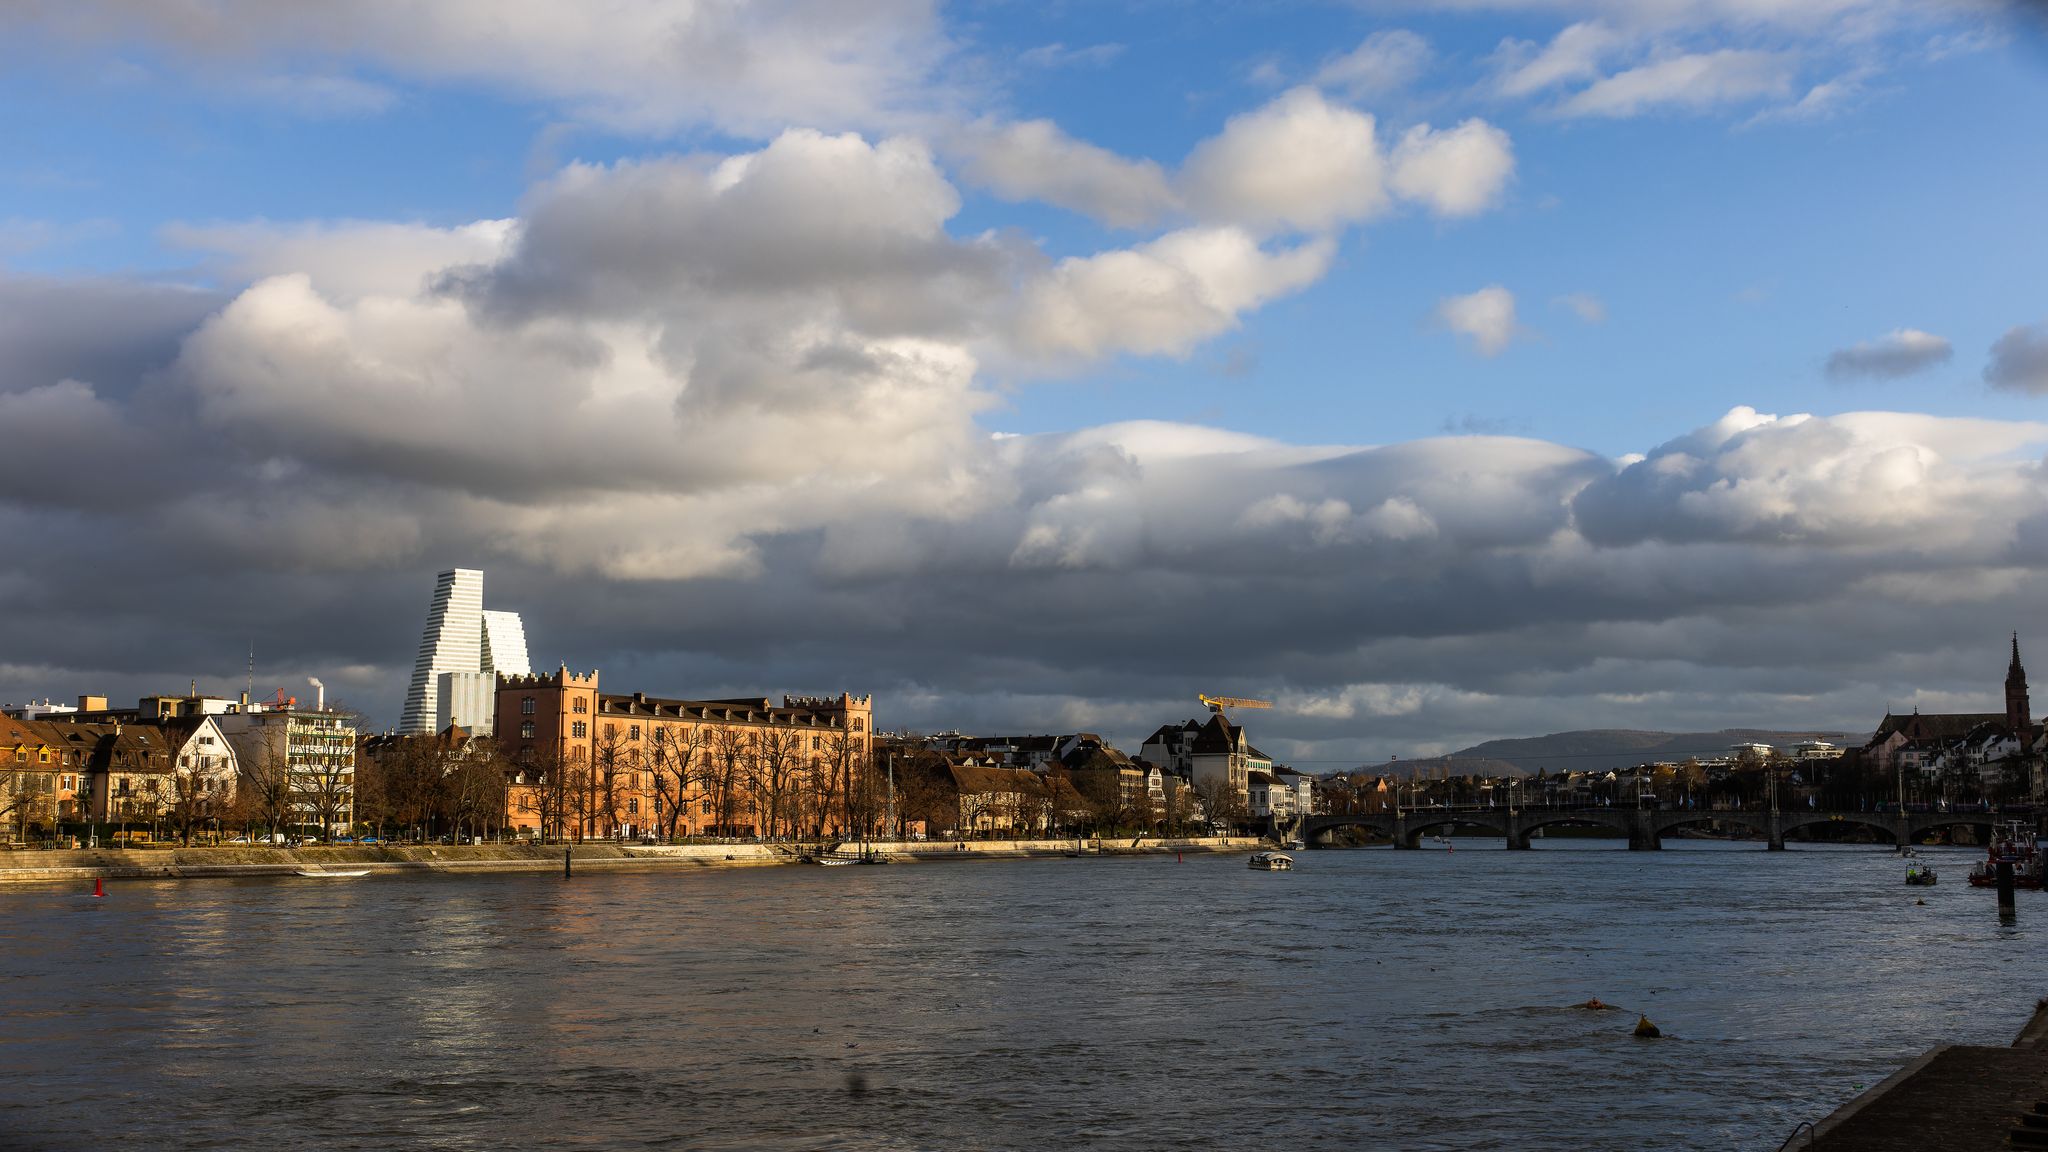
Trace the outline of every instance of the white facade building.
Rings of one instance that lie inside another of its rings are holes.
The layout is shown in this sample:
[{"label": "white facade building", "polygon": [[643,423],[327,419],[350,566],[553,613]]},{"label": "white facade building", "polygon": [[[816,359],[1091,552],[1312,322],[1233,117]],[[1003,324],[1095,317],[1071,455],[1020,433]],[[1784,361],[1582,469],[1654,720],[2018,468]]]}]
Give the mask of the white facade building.
[{"label": "white facade building", "polygon": [[484,610],[483,574],[480,570],[452,569],[439,574],[398,731],[405,733],[432,733],[455,723],[477,735],[489,735],[493,728],[496,674],[525,675],[530,673],[523,625],[517,613]]}]

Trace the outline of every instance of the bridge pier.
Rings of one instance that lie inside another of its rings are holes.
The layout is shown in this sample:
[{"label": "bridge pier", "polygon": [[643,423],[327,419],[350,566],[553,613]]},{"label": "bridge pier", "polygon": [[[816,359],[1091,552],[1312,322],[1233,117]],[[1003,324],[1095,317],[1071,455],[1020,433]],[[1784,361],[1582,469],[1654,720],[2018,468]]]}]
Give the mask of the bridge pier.
[{"label": "bridge pier", "polygon": [[1640,809],[1633,812],[1628,822],[1629,851],[1654,851],[1661,850],[1661,839],[1658,834],[1654,819],[1655,812]]},{"label": "bridge pier", "polygon": [[1504,830],[1506,838],[1506,849],[1511,850],[1529,850],[1531,846],[1529,834],[1523,830],[1523,820],[1518,812],[1511,812],[1504,822]]}]

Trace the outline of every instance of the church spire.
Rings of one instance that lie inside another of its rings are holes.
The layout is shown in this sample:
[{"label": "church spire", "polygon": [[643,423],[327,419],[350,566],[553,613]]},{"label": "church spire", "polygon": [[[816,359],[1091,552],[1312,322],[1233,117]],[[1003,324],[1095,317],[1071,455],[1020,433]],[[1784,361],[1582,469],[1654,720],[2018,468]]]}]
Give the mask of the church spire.
[{"label": "church spire", "polygon": [[2027,679],[2020,657],[2016,631],[2012,640],[2012,654],[2005,686],[2007,721],[2008,730],[2031,741],[2033,729]]}]

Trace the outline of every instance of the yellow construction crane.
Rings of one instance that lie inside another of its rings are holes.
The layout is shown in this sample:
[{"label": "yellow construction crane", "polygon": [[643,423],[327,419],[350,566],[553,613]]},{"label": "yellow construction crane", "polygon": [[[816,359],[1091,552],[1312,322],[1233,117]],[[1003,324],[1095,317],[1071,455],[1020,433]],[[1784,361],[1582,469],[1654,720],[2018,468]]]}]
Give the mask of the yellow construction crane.
[{"label": "yellow construction crane", "polygon": [[1199,693],[1197,698],[1213,712],[1220,713],[1226,708],[1251,709],[1268,709],[1274,705],[1269,701],[1231,697],[1211,696]]}]

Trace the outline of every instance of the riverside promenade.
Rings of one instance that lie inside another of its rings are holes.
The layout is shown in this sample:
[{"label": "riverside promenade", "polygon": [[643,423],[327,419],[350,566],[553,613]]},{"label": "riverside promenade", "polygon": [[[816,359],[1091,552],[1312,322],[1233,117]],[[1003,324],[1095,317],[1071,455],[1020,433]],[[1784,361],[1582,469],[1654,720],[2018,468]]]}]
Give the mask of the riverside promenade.
[{"label": "riverside promenade", "polygon": [[1782,1147],[1830,1152],[1921,1152],[1931,1149],[1959,1152],[2048,1147],[2048,1029],[2048,1001],[2043,1001],[2011,1046],[1945,1045],[1934,1047],[1806,1131],[1794,1134]]},{"label": "riverside promenade", "polygon": [[[374,874],[432,873],[551,872],[563,870],[566,852],[572,873],[659,870],[675,868],[771,866],[800,863],[802,850],[818,846],[765,843],[639,845],[591,841],[580,844],[374,845],[306,846],[292,849],[248,846],[136,849],[18,851],[0,855],[0,884],[77,882],[98,879],[196,879],[295,875],[301,869],[367,869]],[[867,846],[895,863],[1065,857],[1077,851],[1075,840],[999,840],[995,841],[885,842]],[[1180,852],[1239,852],[1256,850],[1259,840],[1245,837],[1151,838],[1081,842],[1083,855],[1153,855]]]}]

